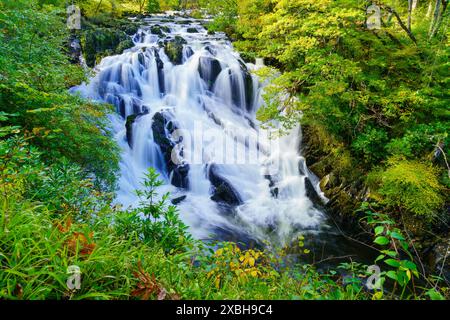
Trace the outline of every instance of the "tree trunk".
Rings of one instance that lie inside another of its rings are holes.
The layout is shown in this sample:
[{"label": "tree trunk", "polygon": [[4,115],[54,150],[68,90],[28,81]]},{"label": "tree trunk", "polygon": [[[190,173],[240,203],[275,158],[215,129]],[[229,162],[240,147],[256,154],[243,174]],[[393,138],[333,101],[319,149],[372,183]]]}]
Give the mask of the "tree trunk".
[{"label": "tree trunk", "polygon": [[411,30],[411,18],[412,12],[413,0],[408,0],[408,10],[407,27],[410,32]]}]

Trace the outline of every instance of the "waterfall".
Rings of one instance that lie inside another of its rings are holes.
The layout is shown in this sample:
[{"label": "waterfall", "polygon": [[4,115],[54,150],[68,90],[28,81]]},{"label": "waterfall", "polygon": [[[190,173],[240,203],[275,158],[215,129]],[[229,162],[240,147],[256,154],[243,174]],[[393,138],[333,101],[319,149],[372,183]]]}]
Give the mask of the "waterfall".
[{"label": "waterfall", "polygon": [[[157,169],[166,183],[160,193],[171,192],[172,198],[182,199],[178,206],[182,218],[194,236],[201,239],[207,238],[262,241],[269,238],[284,244],[300,233],[319,231],[324,226],[325,216],[307,196],[307,179],[314,185],[313,189],[320,194],[317,180],[307,169],[304,160],[299,153],[300,137],[299,127],[294,128],[288,135],[272,138],[268,129],[261,128],[254,114],[263,103],[261,95],[264,88],[250,70],[262,67],[262,60],[258,59],[256,64],[246,64],[233,49],[224,34],[209,35],[199,21],[172,17],[169,23],[167,17],[157,15],[143,20],[143,25],[133,37],[135,46],[121,54],[104,58],[96,68],[96,75],[87,83],[73,89],[89,99],[111,103],[117,112],[110,116],[112,129],[122,150],[121,173],[116,202],[126,207],[137,205],[137,197],[133,191],[142,187],[140,183],[149,165]],[[164,26],[163,36],[150,33],[153,25]]]}]

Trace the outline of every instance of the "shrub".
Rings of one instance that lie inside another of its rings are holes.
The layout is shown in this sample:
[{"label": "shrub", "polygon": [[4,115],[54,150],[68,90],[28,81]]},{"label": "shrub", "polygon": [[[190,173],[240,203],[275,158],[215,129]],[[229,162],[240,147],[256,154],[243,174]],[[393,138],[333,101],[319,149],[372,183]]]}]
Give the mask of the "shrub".
[{"label": "shrub", "polygon": [[381,184],[379,192],[384,197],[382,202],[387,205],[402,208],[418,216],[420,216],[428,220],[432,220],[436,216],[439,209],[443,206],[444,202],[443,195],[441,194],[442,190],[437,177],[438,173],[434,167],[417,161],[399,160],[390,160],[390,165],[381,175]]}]

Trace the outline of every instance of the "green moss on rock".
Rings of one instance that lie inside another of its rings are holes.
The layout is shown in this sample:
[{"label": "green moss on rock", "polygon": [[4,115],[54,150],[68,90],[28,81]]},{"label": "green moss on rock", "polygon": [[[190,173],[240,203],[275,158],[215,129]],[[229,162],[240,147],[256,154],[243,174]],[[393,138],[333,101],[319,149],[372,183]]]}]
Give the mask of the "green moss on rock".
[{"label": "green moss on rock", "polygon": [[182,63],[182,59],[183,45],[187,43],[185,39],[179,36],[175,36],[174,40],[169,40],[164,43],[165,52],[168,57],[173,64],[177,65]]}]

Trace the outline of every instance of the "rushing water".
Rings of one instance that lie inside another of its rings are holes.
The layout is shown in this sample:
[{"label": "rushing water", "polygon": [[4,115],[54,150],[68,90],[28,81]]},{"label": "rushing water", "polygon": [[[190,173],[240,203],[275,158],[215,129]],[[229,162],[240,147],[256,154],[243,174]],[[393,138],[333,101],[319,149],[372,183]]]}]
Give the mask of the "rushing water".
[{"label": "rushing water", "polygon": [[[247,242],[268,240],[272,243],[285,244],[300,233],[325,234],[324,240],[332,234],[325,215],[307,196],[306,183],[320,195],[317,179],[309,172],[299,151],[300,137],[299,127],[280,138],[270,136],[270,131],[261,128],[254,114],[263,103],[261,95],[264,88],[252,71],[261,65],[245,64],[223,34],[209,35],[199,21],[177,18],[169,22],[162,16],[144,19],[142,27],[133,38],[135,46],[122,54],[104,58],[96,68],[97,72],[87,85],[82,85],[74,89],[86,97],[116,105],[117,114],[111,116],[112,127],[122,151],[120,187],[116,201],[126,207],[135,205],[137,200],[134,190],[141,188],[140,183],[148,167],[155,167],[166,182],[161,193],[169,191],[178,204],[180,215],[194,236],[200,239],[217,239]],[[151,26],[161,26],[162,35],[152,34]],[[169,50],[182,52],[179,56],[167,54]]]}]

